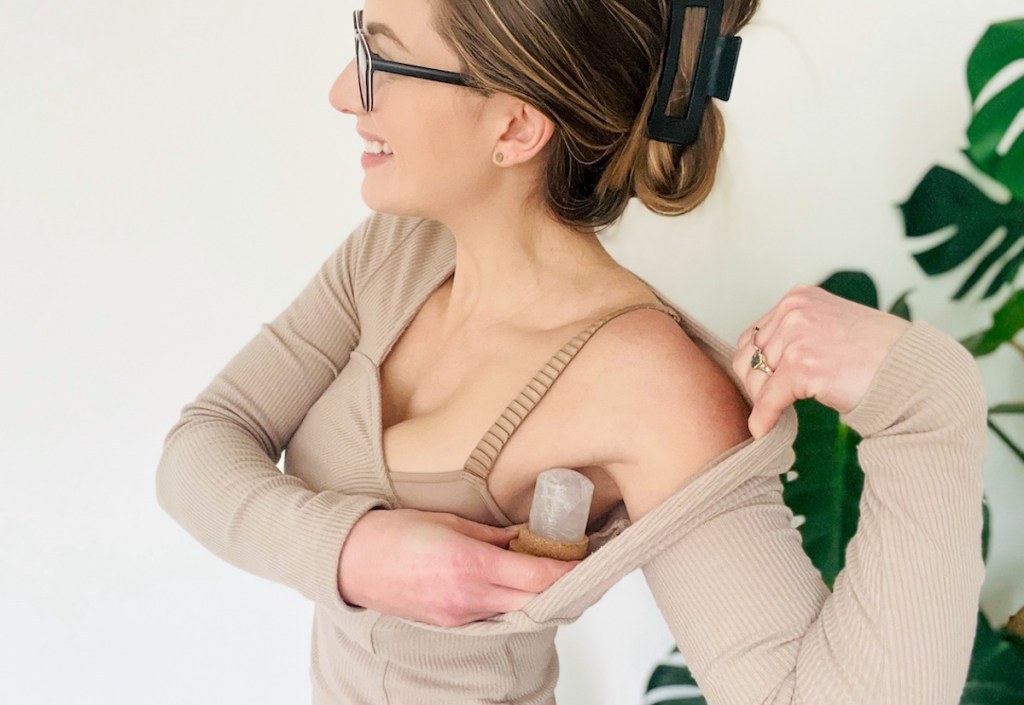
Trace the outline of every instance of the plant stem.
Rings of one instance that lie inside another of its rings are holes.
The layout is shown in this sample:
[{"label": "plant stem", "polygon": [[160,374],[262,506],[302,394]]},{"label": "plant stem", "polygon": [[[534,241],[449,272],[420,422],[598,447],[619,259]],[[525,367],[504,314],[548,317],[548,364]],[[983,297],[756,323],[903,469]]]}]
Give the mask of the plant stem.
[{"label": "plant stem", "polygon": [[1000,429],[993,423],[991,419],[988,419],[987,425],[1006,443],[1022,462],[1024,462],[1024,451],[1020,448]]}]

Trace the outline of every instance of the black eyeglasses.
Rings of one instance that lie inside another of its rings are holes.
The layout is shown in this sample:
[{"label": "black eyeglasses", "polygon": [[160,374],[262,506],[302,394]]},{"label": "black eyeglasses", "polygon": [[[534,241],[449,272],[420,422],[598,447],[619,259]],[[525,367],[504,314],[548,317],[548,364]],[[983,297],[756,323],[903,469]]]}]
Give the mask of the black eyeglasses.
[{"label": "black eyeglasses", "polygon": [[463,86],[474,86],[472,80],[466,75],[437,69],[386,60],[370,50],[363,27],[362,10],[355,10],[353,14],[354,19],[357,72],[362,105],[365,111],[370,112],[373,106],[373,73],[379,71]]}]

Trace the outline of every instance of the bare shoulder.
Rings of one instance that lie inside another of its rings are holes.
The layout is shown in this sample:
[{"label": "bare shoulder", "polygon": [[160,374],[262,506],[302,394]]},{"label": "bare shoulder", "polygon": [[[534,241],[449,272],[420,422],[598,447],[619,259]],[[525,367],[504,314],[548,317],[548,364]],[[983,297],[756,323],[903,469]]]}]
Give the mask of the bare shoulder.
[{"label": "bare shoulder", "polygon": [[584,374],[593,382],[587,434],[603,446],[603,469],[613,478],[634,521],[670,496],[710,460],[750,437],[747,425],[750,409],[727,373],[706,354],[671,317],[654,309],[637,309],[610,320],[587,345],[594,348],[585,360]]}]

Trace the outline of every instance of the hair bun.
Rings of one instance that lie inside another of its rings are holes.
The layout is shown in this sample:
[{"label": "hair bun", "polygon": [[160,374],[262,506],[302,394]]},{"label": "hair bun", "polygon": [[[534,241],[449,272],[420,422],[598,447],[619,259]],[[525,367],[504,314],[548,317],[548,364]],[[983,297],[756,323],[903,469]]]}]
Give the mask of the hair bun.
[{"label": "hair bun", "polygon": [[650,210],[661,215],[676,216],[691,212],[706,199],[714,185],[721,149],[724,142],[724,122],[721,112],[715,104],[709,103],[705,110],[697,140],[692,144],[685,147],[648,139],[646,158],[638,164],[634,174],[633,190],[636,197]]},{"label": "hair bun", "polygon": [[[477,87],[518,97],[549,117],[555,124],[534,198],[556,221],[582,232],[592,232],[618,221],[634,195],[649,209],[662,215],[682,215],[702,204],[713,186],[724,135],[723,117],[713,100],[706,105],[697,141],[687,147],[650,140],[645,124],[656,94],[669,18],[668,0],[592,0],[584,3],[567,3],[560,0],[535,0],[530,3],[477,0],[470,3],[440,0],[433,2],[435,29],[459,57],[463,73],[469,74]],[[693,75],[707,8],[688,8],[670,111],[688,96],[689,77]],[[720,34],[733,35],[747,23],[759,5],[759,0],[725,0]]]}]

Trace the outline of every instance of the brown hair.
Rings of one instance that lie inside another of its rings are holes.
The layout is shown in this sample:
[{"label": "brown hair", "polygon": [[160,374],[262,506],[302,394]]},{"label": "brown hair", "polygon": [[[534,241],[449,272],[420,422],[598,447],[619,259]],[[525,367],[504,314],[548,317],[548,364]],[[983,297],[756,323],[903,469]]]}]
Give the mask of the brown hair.
[{"label": "brown hair", "polygon": [[[724,135],[723,119],[713,99],[706,107],[697,141],[687,147],[650,140],[645,125],[654,101],[668,22],[668,0],[432,0],[434,28],[459,58],[464,71],[486,92],[497,91],[521,98],[551,118],[556,128],[547,148],[546,168],[538,196],[557,221],[581,232],[596,231],[619,220],[632,196],[637,196],[648,209],[665,216],[687,214],[705,200],[713,184]],[[673,91],[673,102],[687,100],[703,24],[703,9],[691,9],[687,15],[680,55],[680,69]],[[721,34],[735,34],[755,13],[760,0],[725,0]]]}]

